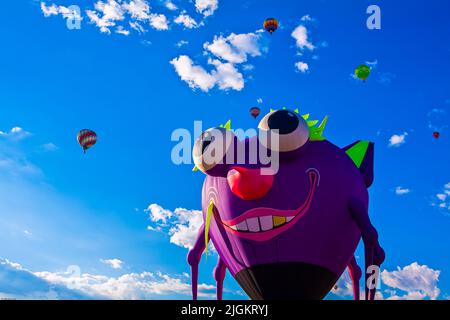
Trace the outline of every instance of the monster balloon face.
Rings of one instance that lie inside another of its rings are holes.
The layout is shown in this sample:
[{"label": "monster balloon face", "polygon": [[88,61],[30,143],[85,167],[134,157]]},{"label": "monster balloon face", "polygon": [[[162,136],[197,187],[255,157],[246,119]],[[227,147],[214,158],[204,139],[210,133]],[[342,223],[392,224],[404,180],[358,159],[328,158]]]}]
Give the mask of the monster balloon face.
[{"label": "monster balloon face", "polygon": [[[354,282],[355,298],[359,298],[359,278],[361,274],[353,255],[362,235],[366,249],[366,266],[382,264],[384,253],[378,243],[376,232],[367,215],[368,199],[367,187],[372,183],[373,144],[366,142],[358,142],[342,150],[324,139],[322,135],[327,118],[316,128],[317,121],[308,121],[308,115],[302,116],[287,110],[280,110],[269,113],[260,121],[259,132],[271,134],[269,139],[262,139],[263,134],[240,142],[229,129],[215,129],[227,139],[214,139],[211,131],[207,131],[198,139],[194,148],[194,159],[197,167],[206,174],[202,195],[202,205],[205,222],[199,233],[199,237],[187,258],[192,269],[194,298],[196,298],[198,262],[210,238],[220,256],[214,275],[217,281],[218,299],[222,297],[222,283],[227,269],[252,299],[322,299],[331,289],[347,267]],[[278,153],[276,170],[256,157],[253,162],[249,161],[255,151],[269,154]],[[366,298],[374,299],[374,288],[366,288]],[[208,161],[208,151],[218,155],[215,161]],[[247,150],[249,154],[239,158],[238,150]],[[223,161],[216,160],[222,157]]]}]

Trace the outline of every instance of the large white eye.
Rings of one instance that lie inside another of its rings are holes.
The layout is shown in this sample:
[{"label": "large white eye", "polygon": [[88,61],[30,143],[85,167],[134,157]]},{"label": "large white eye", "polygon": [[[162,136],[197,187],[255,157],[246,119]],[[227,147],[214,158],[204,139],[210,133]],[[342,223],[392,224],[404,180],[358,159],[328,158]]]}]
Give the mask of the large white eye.
[{"label": "large white eye", "polygon": [[211,128],[202,133],[202,134],[196,141],[193,150],[193,156],[194,162],[198,169],[205,173],[209,170],[213,169],[216,165],[225,163],[227,153],[230,151],[234,144],[235,136],[232,131],[222,128]]},{"label": "large white eye", "polygon": [[277,110],[279,111],[274,111],[266,115],[260,122],[258,128],[264,133],[268,133],[260,139],[261,143],[267,148],[273,151],[286,152],[295,150],[303,146],[309,140],[309,129],[305,120],[292,111],[286,110]]}]

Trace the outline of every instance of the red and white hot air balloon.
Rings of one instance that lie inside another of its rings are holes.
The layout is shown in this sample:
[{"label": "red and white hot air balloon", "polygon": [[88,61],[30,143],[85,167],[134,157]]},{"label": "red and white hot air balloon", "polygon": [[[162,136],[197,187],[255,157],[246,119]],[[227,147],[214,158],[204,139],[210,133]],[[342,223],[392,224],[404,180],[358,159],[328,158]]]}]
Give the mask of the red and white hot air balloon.
[{"label": "red and white hot air balloon", "polygon": [[90,148],[97,143],[97,134],[93,131],[89,129],[83,129],[78,132],[77,139],[78,142],[83,149],[84,153],[86,153],[86,150]]}]

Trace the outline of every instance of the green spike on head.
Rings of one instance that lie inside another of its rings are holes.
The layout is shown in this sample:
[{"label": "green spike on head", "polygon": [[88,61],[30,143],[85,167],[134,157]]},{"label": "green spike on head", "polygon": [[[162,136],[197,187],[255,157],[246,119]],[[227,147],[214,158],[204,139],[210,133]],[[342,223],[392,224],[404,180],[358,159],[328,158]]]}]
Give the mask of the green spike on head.
[{"label": "green spike on head", "polygon": [[310,140],[313,141],[321,141],[326,140],[324,136],[323,138],[323,132],[325,128],[325,126],[328,120],[328,116],[325,116],[325,117],[317,128],[315,125],[319,122],[317,121],[307,121],[310,131]]}]

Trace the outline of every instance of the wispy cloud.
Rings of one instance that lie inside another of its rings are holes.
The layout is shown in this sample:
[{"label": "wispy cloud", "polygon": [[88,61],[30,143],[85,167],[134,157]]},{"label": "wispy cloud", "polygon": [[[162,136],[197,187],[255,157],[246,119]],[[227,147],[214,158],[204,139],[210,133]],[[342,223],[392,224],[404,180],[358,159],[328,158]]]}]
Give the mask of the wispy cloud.
[{"label": "wispy cloud", "polygon": [[309,22],[314,20],[309,14],[305,14],[307,15],[302,16],[300,20],[304,22]]},{"label": "wispy cloud", "polygon": [[158,31],[165,31],[170,29],[170,25],[169,21],[173,20],[175,24],[183,25],[187,29],[197,28],[204,25],[204,21],[218,9],[219,5],[218,0],[196,0],[195,3],[187,2],[185,5],[194,6],[200,21],[188,14],[186,10],[181,9],[181,13],[177,12],[179,8],[175,3],[169,0],[155,5],[166,9],[166,14],[159,12],[154,12],[148,0],[99,0],[82,12],[72,10],[68,7],[54,4],[46,4],[46,2],[41,2],[41,10],[45,17],[57,16],[59,15],[66,19],[76,19],[81,21],[84,14],[87,18],[88,22],[98,27],[101,33],[110,34],[114,33],[129,36],[133,30],[140,34],[147,32],[147,26]]},{"label": "wispy cloud", "polygon": [[432,108],[427,114],[428,128],[434,131],[441,131],[446,128],[448,127],[448,122],[447,113],[445,109],[443,108]]},{"label": "wispy cloud", "polygon": [[123,261],[119,259],[115,258],[113,259],[100,259],[101,262],[109,266],[114,269],[121,269],[123,264]]},{"label": "wispy cloud", "polygon": [[72,10],[68,7],[54,4],[48,5],[47,6],[45,2],[41,2],[40,5],[41,10],[45,17],[56,16],[60,15],[65,19],[74,19],[80,21],[82,20],[82,18],[78,11]]},{"label": "wispy cloud", "polygon": [[185,40],[181,40],[179,41],[175,44],[176,46],[176,47],[180,48],[189,44],[189,41]]},{"label": "wispy cloud", "polygon": [[183,12],[174,19],[174,22],[177,24],[182,25],[186,28],[189,29],[193,29],[198,27],[202,24],[197,23],[197,21],[186,13],[184,12]]},{"label": "wispy cloud", "polygon": [[433,205],[431,206],[435,206],[446,211],[446,212],[450,213],[450,182],[445,185],[444,186],[440,192],[435,195],[433,200],[431,204]]},{"label": "wispy cloud", "polygon": [[412,191],[408,188],[406,188],[399,186],[398,185],[395,189],[395,194],[400,196],[403,195],[409,194]]},{"label": "wispy cloud", "polygon": [[396,75],[390,72],[380,72],[379,74],[378,72],[378,77],[377,82],[383,85],[387,85],[391,83],[396,77]]}]

